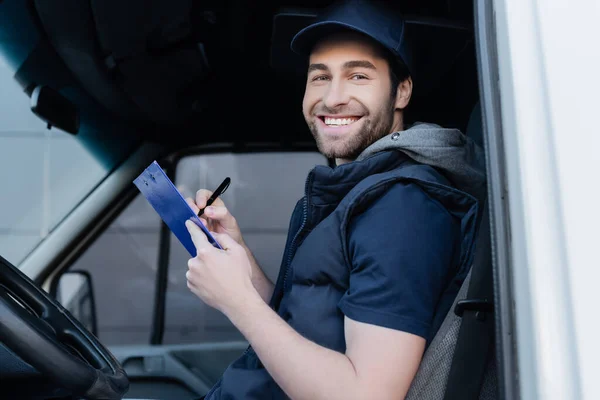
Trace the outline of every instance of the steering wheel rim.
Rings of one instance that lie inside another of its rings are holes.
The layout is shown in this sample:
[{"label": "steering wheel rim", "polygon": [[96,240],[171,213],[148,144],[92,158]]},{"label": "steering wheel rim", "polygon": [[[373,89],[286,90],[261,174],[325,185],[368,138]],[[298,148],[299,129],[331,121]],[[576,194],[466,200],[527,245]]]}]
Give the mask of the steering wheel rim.
[{"label": "steering wheel rim", "polygon": [[124,370],[118,361],[106,347],[59,303],[53,299],[24,274],[0,255],[0,341],[18,356],[63,387],[71,391],[73,395],[80,396],[89,399],[121,399],[129,387],[129,380]]}]

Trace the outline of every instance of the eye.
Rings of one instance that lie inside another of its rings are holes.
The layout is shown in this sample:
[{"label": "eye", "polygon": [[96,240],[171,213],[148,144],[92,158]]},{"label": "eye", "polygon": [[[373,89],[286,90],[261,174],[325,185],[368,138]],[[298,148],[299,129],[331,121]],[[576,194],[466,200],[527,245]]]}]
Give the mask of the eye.
[{"label": "eye", "polygon": [[324,81],[329,79],[330,78],[326,75],[317,75],[310,80],[313,81]]},{"label": "eye", "polygon": [[353,80],[360,80],[367,79],[369,78],[365,75],[361,74],[355,74],[351,76],[352,81]]}]

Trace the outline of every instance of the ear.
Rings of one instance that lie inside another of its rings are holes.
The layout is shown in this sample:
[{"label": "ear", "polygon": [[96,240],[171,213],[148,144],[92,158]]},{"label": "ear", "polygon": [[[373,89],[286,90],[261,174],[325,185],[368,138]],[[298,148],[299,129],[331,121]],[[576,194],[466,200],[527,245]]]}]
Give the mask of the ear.
[{"label": "ear", "polygon": [[413,82],[411,77],[409,77],[403,81],[404,82],[399,83],[396,96],[395,107],[396,110],[402,110],[407,107],[410,101],[412,93],[413,87]]}]

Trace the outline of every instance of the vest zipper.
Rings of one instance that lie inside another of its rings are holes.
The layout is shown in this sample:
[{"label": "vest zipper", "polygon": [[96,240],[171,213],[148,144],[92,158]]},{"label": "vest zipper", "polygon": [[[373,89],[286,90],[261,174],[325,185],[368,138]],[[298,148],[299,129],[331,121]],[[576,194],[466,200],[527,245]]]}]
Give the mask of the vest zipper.
[{"label": "vest zipper", "polygon": [[308,214],[307,216],[308,208],[308,190],[310,182],[312,175],[312,171],[307,177],[305,184],[305,195],[303,199],[303,216],[301,224],[292,241],[290,247],[288,250],[288,256],[286,265],[286,269],[283,282],[283,292],[286,288],[286,284],[290,269],[291,262],[296,250],[298,238],[304,229],[306,225]]},{"label": "vest zipper", "polygon": [[[300,227],[296,233],[292,241],[288,250],[288,255],[286,264],[286,268],[282,288],[285,292],[286,283],[290,268],[290,266],[295,249],[297,240],[300,234],[305,227],[307,221],[308,197],[308,189],[312,174],[312,171],[307,177],[305,184],[305,195],[303,199],[303,218]],[[252,346],[250,344],[243,353],[242,356],[244,356],[250,351]]]}]

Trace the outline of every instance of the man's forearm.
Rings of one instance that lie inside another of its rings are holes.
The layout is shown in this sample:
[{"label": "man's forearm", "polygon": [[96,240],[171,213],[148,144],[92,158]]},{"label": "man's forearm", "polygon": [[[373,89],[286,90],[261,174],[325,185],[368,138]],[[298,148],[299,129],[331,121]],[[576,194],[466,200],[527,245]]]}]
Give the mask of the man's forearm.
[{"label": "man's forearm", "polygon": [[361,387],[359,378],[350,359],[345,355],[318,345],[301,336],[266,305],[256,300],[250,300],[235,310],[227,313],[228,317],[247,339],[272,377],[291,399],[308,399],[312,400],[325,399],[352,399],[369,398],[367,394],[362,392],[367,385]]},{"label": "man's forearm", "polygon": [[250,249],[244,244],[243,246],[248,256],[252,266],[252,281],[253,285],[264,301],[264,302],[268,304],[272,296],[274,289],[274,285],[265,274],[262,269],[257,262]]}]

